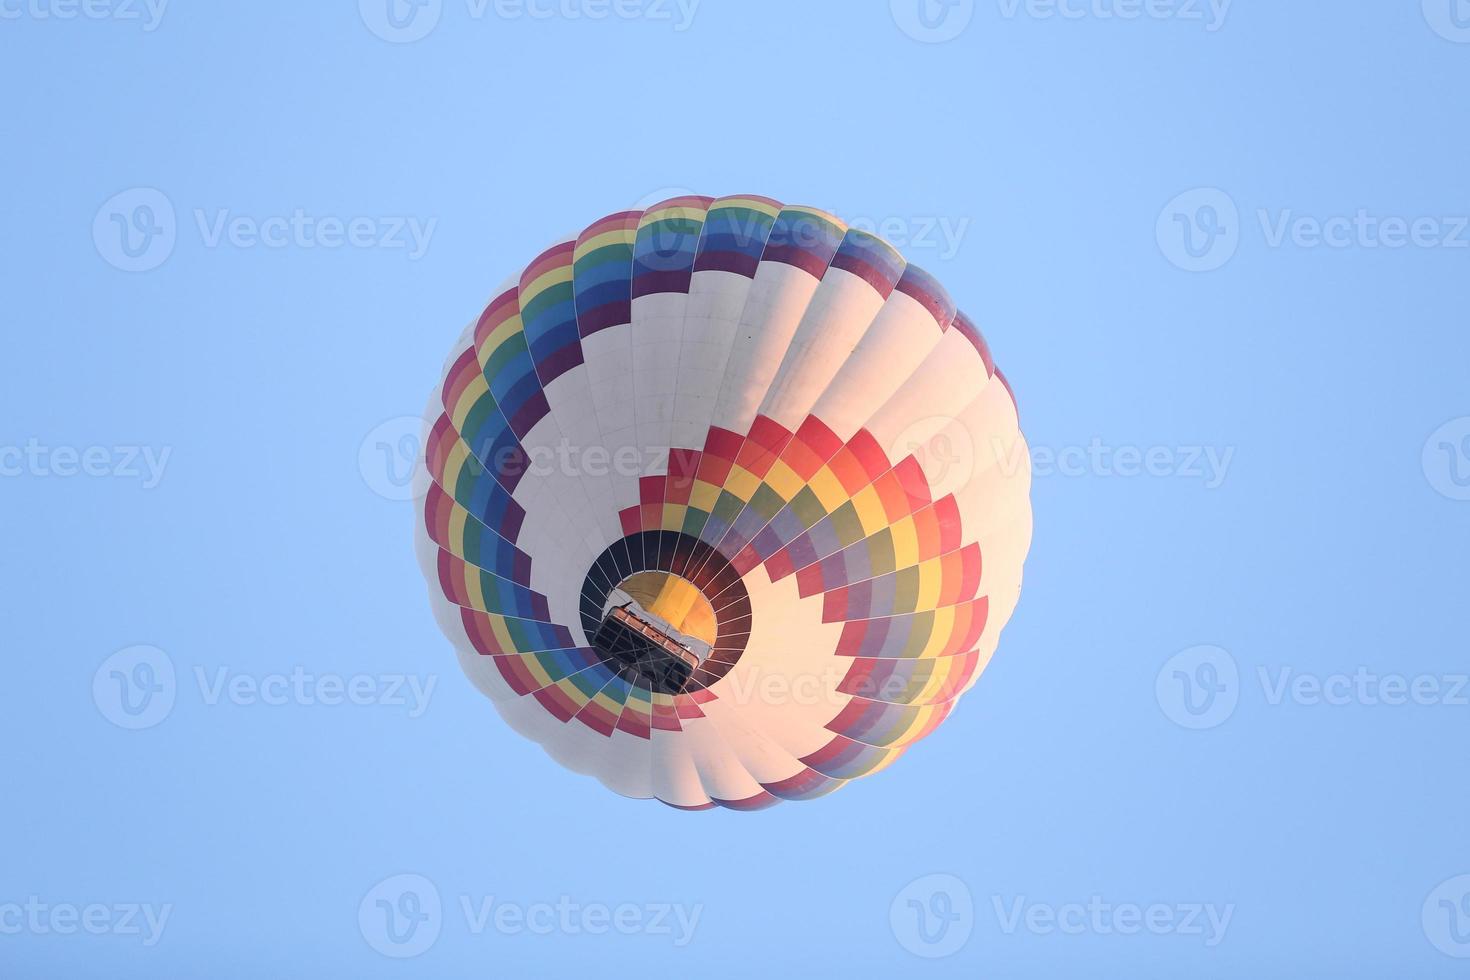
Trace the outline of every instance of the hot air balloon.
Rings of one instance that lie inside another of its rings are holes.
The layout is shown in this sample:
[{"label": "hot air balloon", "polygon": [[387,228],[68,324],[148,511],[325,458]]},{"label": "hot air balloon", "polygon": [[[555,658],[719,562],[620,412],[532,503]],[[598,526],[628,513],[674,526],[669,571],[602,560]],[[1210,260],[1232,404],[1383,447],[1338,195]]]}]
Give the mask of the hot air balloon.
[{"label": "hot air balloon", "polygon": [[686,809],[752,809],[819,796],[887,766],[942,722],[987,663],[1016,604],[1031,533],[1030,463],[1011,390],[980,333],[937,282],[882,240],[819,210],[742,195],[674,197],[645,210],[614,213],[544,251],[499,290],[455,344],[429,404],[418,495],[417,550],[436,616],[468,676],[516,731],[538,742],[560,765],[595,777],[617,793]]}]

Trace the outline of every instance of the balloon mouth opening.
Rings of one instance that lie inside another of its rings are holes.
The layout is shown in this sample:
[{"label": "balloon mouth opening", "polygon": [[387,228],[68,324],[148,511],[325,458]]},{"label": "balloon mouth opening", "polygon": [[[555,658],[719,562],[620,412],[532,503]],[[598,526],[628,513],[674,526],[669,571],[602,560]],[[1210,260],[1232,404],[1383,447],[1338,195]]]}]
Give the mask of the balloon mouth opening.
[{"label": "balloon mouth opening", "polygon": [[738,661],[749,639],[751,620],[750,598],[739,573],[718,551],[682,531],[635,532],[609,546],[587,572],[581,592],[581,625],[587,643],[631,685],[662,694],[692,694],[721,679]]}]

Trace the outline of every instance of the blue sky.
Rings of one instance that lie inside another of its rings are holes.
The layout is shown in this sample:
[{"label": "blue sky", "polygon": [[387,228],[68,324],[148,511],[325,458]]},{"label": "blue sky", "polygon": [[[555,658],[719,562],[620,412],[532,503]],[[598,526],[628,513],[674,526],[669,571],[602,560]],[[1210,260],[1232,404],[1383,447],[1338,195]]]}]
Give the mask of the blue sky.
[{"label": "blue sky", "polygon": [[[1079,0],[829,3],[552,0],[334,4],[0,0],[0,45],[5,383],[0,386],[4,791],[0,836],[0,974],[21,977],[552,975],[1070,976],[1457,975],[1470,951],[1463,558],[1470,546],[1470,416],[1465,92],[1470,81],[1470,4]],[[394,453],[454,338],[499,283],[551,240],[604,214],[688,190],[811,203],[881,232],[941,279],[982,328],[1015,389],[1033,452],[1035,533],[1021,602],[992,665],[946,724],[889,770],[823,800],[756,813],[687,813],[614,796],[514,735],[460,673],[428,610]],[[423,929],[406,945],[385,933],[379,902]]]}]

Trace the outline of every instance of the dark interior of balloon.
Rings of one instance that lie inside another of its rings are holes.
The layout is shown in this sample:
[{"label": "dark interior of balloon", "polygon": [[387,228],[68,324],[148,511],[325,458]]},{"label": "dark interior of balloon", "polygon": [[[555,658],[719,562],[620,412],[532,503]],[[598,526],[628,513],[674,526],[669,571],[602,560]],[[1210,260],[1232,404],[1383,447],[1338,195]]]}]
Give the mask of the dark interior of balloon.
[{"label": "dark interior of balloon", "polygon": [[612,607],[594,636],[593,643],[608,662],[618,666],[625,679],[656,692],[674,694],[682,692],[690,677],[699,664],[699,657],[692,649],[661,629],[654,618],[639,614],[633,601]]}]

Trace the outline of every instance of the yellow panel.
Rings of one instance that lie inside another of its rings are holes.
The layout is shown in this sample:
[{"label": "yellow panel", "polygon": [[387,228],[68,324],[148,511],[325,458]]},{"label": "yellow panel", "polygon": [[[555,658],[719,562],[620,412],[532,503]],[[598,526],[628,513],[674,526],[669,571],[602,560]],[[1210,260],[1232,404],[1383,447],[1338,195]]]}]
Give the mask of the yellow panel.
[{"label": "yellow panel", "polygon": [[452,492],[469,453],[468,447],[456,436],[451,441],[444,458],[443,470],[445,487]]},{"label": "yellow panel", "polygon": [[468,415],[480,399],[491,394],[483,374],[477,374],[465,387],[456,405],[452,407],[451,419],[457,432],[462,432],[464,424]]},{"label": "yellow panel", "polygon": [[573,269],[570,261],[554,267],[521,288],[520,292],[522,296],[533,298],[547,289],[559,284],[572,281]]},{"label": "yellow panel", "polygon": [[504,617],[492,613],[488,618],[492,634],[496,638],[498,647],[503,650],[514,651],[519,649],[513,640],[505,624]]},{"label": "yellow panel", "polygon": [[702,481],[696,481],[692,490],[688,506],[707,513],[712,511],[718,499],[720,492],[720,488],[713,484]]},{"label": "yellow panel", "polygon": [[909,567],[919,560],[919,542],[913,518],[905,518],[891,526],[891,537],[895,559],[895,568]]},{"label": "yellow panel", "polygon": [[765,479],[766,484],[778,494],[783,501],[789,501],[805,486],[805,481],[783,461],[777,460],[768,472]]},{"label": "yellow panel", "polygon": [[865,775],[873,775],[885,769],[900,757],[902,752],[898,750],[887,750],[884,755],[883,759],[869,770]]},{"label": "yellow panel", "polygon": [[847,501],[848,495],[845,489],[832,471],[824,466],[813,478],[809,485],[826,513],[830,514]]},{"label": "yellow panel", "polygon": [[732,466],[723,488],[742,501],[748,503],[760,485],[760,479],[750,472],[742,467]]},{"label": "yellow panel", "polygon": [[580,259],[591,252],[610,245],[634,245],[636,238],[636,234],[633,230],[613,229],[579,243],[574,250],[574,260]]},{"label": "yellow panel", "polygon": [[483,365],[489,358],[506,340],[523,331],[523,326],[520,316],[516,314],[508,317],[491,331],[479,347],[477,354]]},{"label": "yellow panel", "polygon": [[448,538],[452,546],[451,551],[462,558],[465,526],[469,516],[468,511],[461,507],[458,506],[451,508],[447,530]]},{"label": "yellow panel", "polygon": [[876,494],[869,494],[866,489],[853,498],[854,510],[859,520],[865,537],[870,536],[888,526],[888,518],[880,500]]},{"label": "yellow panel", "polygon": [[774,217],[778,214],[779,208],[774,206],[767,202],[741,197],[732,197],[719,200],[719,208],[730,207],[743,207]]},{"label": "yellow panel", "polygon": [[552,683],[551,675],[546,671],[537,657],[530,655],[521,655],[520,659],[528,671],[535,679],[535,686],[542,689]]},{"label": "yellow panel", "polygon": [[477,611],[488,613],[479,581],[478,569],[466,563],[460,563],[460,572],[466,594],[471,608]]},{"label": "yellow panel", "polygon": [[920,659],[931,659],[938,656],[951,641],[955,622],[955,606],[937,608],[932,611],[933,622],[930,634],[923,650],[920,654]]},{"label": "yellow panel", "polygon": [[937,605],[940,597],[943,580],[943,565],[938,559],[922,563],[919,567],[919,582],[915,610],[933,609]]}]

